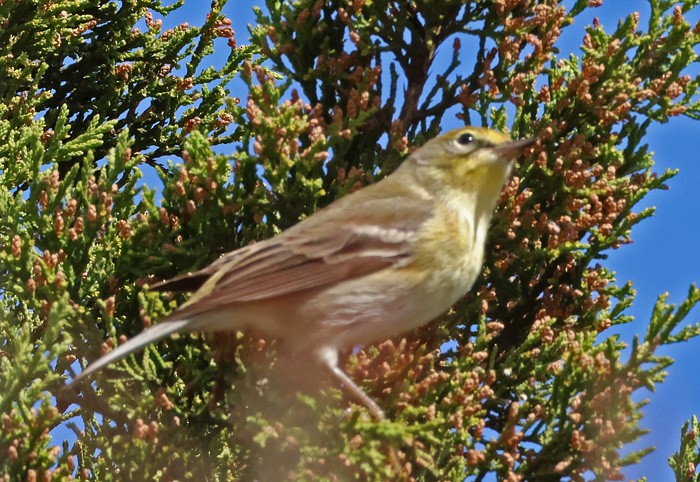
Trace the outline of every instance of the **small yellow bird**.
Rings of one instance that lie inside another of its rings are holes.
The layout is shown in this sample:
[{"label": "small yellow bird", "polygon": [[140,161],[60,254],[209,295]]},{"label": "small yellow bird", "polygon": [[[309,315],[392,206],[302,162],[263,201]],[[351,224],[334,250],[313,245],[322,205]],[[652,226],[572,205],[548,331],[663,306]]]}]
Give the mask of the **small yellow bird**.
[{"label": "small yellow bird", "polygon": [[350,394],[367,407],[375,419],[383,419],[383,410],[337,366],[339,351],[370,342],[379,341],[424,325],[443,313],[471,288],[481,269],[488,228],[500,192],[513,162],[534,140],[513,141],[505,134],[484,128],[464,127],[434,138],[409,156],[393,174],[327,206],[275,237],[231,252],[201,270],[154,285],[151,289],[163,291],[197,290],[190,299],[172,314],[100,358],[75,377],[71,386],[102,367],[175,332],[195,331],[212,332],[248,329],[281,338],[292,353],[322,363]]}]

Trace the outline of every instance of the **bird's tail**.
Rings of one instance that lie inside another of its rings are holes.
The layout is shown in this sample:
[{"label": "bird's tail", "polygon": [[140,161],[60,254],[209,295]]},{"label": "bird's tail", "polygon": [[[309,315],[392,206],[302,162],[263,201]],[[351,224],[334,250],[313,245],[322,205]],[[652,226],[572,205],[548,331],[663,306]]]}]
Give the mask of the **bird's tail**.
[{"label": "bird's tail", "polygon": [[185,331],[185,327],[189,324],[189,320],[179,320],[169,321],[157,324],[148,328],[136,336],[103,356],[88,366],[73,379],[67,387],[70,388],[75,386],[91,374],[101,369],[109,364],[119,360],[151,343],[158,341],[178,331]]}]

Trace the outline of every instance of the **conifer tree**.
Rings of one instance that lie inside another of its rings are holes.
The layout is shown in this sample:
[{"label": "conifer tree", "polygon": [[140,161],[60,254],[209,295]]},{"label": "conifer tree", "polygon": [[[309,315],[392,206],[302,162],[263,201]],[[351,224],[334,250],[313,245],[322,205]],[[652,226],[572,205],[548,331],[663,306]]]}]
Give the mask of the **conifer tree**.
[{"label": "conifer tree", "polygon": [[[0,0],[0,456],[0,475],[6,480],[489,480],[622,480],[625,466],[636,462],[648,451],[622,452],[642,435],[639,391],[661,382],[673,360],[656,354],[659,347],[696,337],[700,330],[683,319],[700,298],[700,290],[691,285],[686,301],[673,307],[661,296],[649,321],[625,358],[623,343],[605,331],[630,320],[631,285],[618,285],[604,255],[630,242],[634,226],[654,212],[635,207],[651,190],[662,189],[676,171],[656,172],[645,139],[649,126],[676,116],[699,117],[698,78],[687,73],[696,64],[700,27],[685,20],[698,1],[649,0],[651,18],[645,26],[632,11],[613,28],[588,25],[579,54],[560,56],[556,40],[576,19],[600,0],[353,1],[333,0],[268,1],[257,8],[249,46],[240,43],[225,12],[241,6],[215,0],[208,11],[158,1]],[[345,370],[387,411],[387,421],[375,422],[332,383],[303,363],[290,367],[276,362],[281,341],[246,332],[211,337],[195,334],[167,339],[100,373],[77,394],[62,390],[68,376],[179,306],[187,297],[148,292],[147,284],[199,268],[231,250],[273,236],[323,206],[390,173],[412,149],[438,134],[448,117],[467,123],[511,131],[515,138],[537,137],[532,155],[520,161],[503,192],[491,230],[483,272],[475,288],[448,313],[425,328],[344,355]],[[696,481],[699,424],[694,417],[682,429],[679,450],[669,460],[678,481]],[[168,28],[174,11],[185,8],[198,20]],[[75,431],[75,439],[58,440],[49,433],[58,427]]]}]

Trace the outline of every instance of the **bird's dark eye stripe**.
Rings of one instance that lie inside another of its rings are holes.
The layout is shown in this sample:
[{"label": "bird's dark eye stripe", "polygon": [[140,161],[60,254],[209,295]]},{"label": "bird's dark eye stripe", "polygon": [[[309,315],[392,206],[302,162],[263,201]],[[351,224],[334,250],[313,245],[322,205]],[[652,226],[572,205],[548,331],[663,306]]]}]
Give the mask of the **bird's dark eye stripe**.
[{"label": "bird's dark eye stripe", "polygon": [[463,133],[465,134],[462,134],[458,137],[457,142],[462,145],[467,145],[474,141],[474,139],[473,135],[468,133]]}]

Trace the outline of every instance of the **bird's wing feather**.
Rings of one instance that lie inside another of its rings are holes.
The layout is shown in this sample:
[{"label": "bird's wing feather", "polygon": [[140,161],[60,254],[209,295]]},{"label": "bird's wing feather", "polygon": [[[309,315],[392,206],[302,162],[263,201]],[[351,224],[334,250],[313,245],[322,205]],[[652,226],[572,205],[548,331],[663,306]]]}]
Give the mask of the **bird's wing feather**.
[{"label": "bird's wing feather", "polygon": [[[165,319],[189,318],[234,303],[263,300],[337,283],[346,279],[364,275],[387,268],[410,259],[416,234],[420,226],[429,216],[429,208],[423,203],[399,198],[387,208],[387,200],[369,200],[353,204],[355,214],[365,209],[374,209],[375,225],[362,224],[363,216],[353,219],[333,219],[320,212],[274,238],[241,249],[223,257],[202,270],[188,275],[195,277],[210,277],[185,305]],[[384,213],[383,223],[376,223],[376,212]],[[168,289],[167,281],[157,289]]]},{"label": "bird's wing feather", "polygon": [[89,375],[111,363],[116,361],[136,351],[149,344],[162,339],[176,332],[181,331],[186,328],[190,321],[185,319],[157,324],[148,328],[135,337],[120,345],[113,350],[93,362],[76,376],[71,382],[69,386],[74,386]]}]

